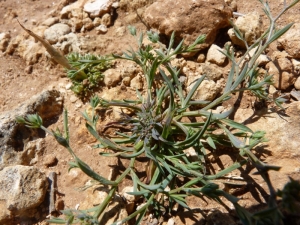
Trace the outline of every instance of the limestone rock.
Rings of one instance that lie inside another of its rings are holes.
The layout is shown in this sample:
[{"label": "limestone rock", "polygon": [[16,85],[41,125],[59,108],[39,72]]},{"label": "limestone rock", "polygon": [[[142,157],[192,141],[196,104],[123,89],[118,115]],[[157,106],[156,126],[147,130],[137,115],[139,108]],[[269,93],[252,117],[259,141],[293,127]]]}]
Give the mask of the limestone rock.
[{"label": "limestone rock", "polygon": [[285,90],[294,84],[296,80],[296,74],[293,68],[293,64],[292,63],[287,57],[284,53],[278,52],[275,51],[272,56],[273,61],[269,62],[266,66],[266,70],[267,69],[269,74],[274,76],[273,77],[274,85],[277,89],[284,90]]},{"label": "limestone rock", "polygon": [[55,24],[49,28],[45,30],[44,35],[45,39],[51,44],[55,44],[58,41],[59,37],[60,37],[71,32],[71,30],[69,26],[65,24],[60,23],[56,23],[58,24]]},{"label": "limestone rock", "polygon": [[7,166],[11,165],[24,164],[28,165],[31,159],[29,157],[32,155],[28,149],[26,150],[27,143],[34,139],[44,137],[45,134],[37,129],[30,129],[21,124],[16,123],[15,118],[18,116],[24,116],[28,114],[34,114],[36,113],[40,115],[44,122],[44,126],[50,125],[51,121],[61,113],[63,108],[62,99],[58,91],[53,90],[51,91],[44,91],[43,93],[33,96],[32,98],[25,102],[17,108],[10,111],[1,113],[0,116],[0,170]]},{"label": "limestone rock", "polygon": [[294,58],[300,58],[300,23],[295,23],[282,37],[278,39],[279,47],[284,49],[288,54]]},{"label": "limestone rock", "polygon": [[206,78],[210,80],[217,81],[223,77],[224,73],[221,68],[216,65],[212,64],[202,63],[201,66],[202,70],[202,74],[206,75]]},{"label": "limestone rock", "polygon": [[143,88],[143,80],[141,76],[139,75],[138,75],[132,79],[130,83],[130,87],[135,90],[142,90]]},{"label": "limestone rock", "polygon": [[89,13],[90,17],[93,18],[97,17],[98,16],[102,17],[101,16],[109,11],[112,5],[112,2],[109,0],[97,0],[93,1],[88,1],[84,6],[84,11],[88,13]]},{"label": "limestone rock", "polygon": [[223,0],[197,1],[191,0],[180,0],[176,1],[170,0],[158,0],[147,8],[143,16],[146,22],[150,27],[158,30],[162,34],[170,36],[174,30],[178,41],[184,38],[185,40],[185,44],[192,44],[199,35],[206,35],[206,42],[208,45],[212,44],[219,29],[229,26],[228,19],[231,19],[232,10],[225,4]]},{"label": "limestone rock", "polygon": [[93,21],[89,18],[84,18],[82,22],[83,22],[83,25],[86,30],[90,30],[94,28],[94,26]]},{"label": "limestone rock", "polygon": [[104,83],[107,87],[111,88],[109,87],[114,87],[120,82],[122,78],[121,79],[121,75],[119,71],[114,69],[109,69],[107,70],[103,73],[104,77]]},{"label": "limestone rock", "polygon": [[78,0],[73,3],[64,7],[61,11],[60,14],[61,18],[65,18],[64,19],[69,17],[69,15],[73,10],[83,8],[84,4],[88,1],[86,0]]},{"label": "limestone rock", "polygon": [[101,19],[101,24],[106,25],[104,26],[109,27],[110,26],[112,22],[111,15],[107,13],[103,15]]},{"label": "limestone rock", "polygon": [[224,51],[218,46],[214,44],[212,44],[208,51],[207,56],[207,62],[213,63],[220,66],[223,65],[226,59],[226,56],[220,52]]},{"label": "limestone rock", "polygon": [[[260,37],[263,33],[262,19],[261,18],[259,14],[255,12],[248,14],[244,16],[238,17],[238,18],[235,23],[235,24],[239,29],[243,35],[245,40],[248,44],[249,45],[253,44],[255,40]],[[241,47],[245,47],[244,43],[236,36],[233,30],[233,28],[229,29],[228,34],[230,37],[231,41],[235,44],[240,46]]]},{"label": "limestone rock", "polygon": [[59,21],[59,18],[55,17],[51,17],[47,19],[41,24],[49,27],[55,24]]},{"label": "limestone rock", "polygon": [[102,24],[101,25],[95,28],[95,30],[96,30],[98,34],[103,34],[107,33],[108,30],[106,26]]},{"label": "limestone rock", "polygon": [[26,218],[34,217],[36,212],[38,211],[37,207],[43,202],[48,187],[48,183],[47,178],[44,173],[40,172],[37,168],[19,165],[15,166],[10,166],[3,169],[0,173],[0,208],[3,210],[0,210],[0,223],[3,224],[11,222],[16,217]]},{"label": "limestone rock", "polygon": [[[197,100],[210,101],[214,100],[215,97],[220,93],[222,89],[220,85],[212,80],[203,80],[202,82],[196,91],[192,98],[193,99]],[[187,87],[187,92],[190,92],[193,86],[193,82],[191,85]]]}]

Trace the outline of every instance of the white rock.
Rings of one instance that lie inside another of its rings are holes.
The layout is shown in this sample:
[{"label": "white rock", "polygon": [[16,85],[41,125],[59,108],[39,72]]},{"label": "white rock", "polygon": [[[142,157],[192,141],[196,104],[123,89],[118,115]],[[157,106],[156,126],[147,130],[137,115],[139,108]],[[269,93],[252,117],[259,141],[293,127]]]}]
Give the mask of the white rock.
[{"label": "white rock", "polygon": [[72,11],[76,9],[83,8],[84,4],[88,1],[86,0],[78,0],[73,3],[64,7],[61,11],[60,14],[62,19],[63,18],[68,18],[68,14],[72,12]]},{"label": "white rock", "polygon": [[134,190],[135,189],[131,186],[127,186],[122,190],[122,194],[124,198],[125,198],[127,202],[134,202],[137,198],[138,197],[127,193],[129,192],[133,192]]},{"label": "white rock", "polygon": [[90,14],[90,17],[94,18],[95,17],[100,16],[109,11],[112,4],[113,3],[109,0],[96,0],[92,2],[92,1],[87,2],[84,6],[84,11]]},{"label": "white rock", "polygon": [[208,51],[207,55],[207,59],[205,59],[209,62],[216,64],[220,66],[223,65],[226,59],[226,57],[225,55],[221,53],[224,50],[218,46],[214,44],[212,44]]},{"label": "white rock", "polygon": [[98,32],[96,33],[103,34],[107,33],[108,30],[106,26],[101,24],[101,25],[95,28],[95,30]]},{"label": "white rock", "polygon": [[[260,16],[257,12],[253,12],[246,15],[240,17],[236,20],[235,24],[239,29],[243,35],[245,40],[248,44],[249,45],[253,44],[255,40],[261,36],[263,32],[262,20]],[[228,30],[228,34],[230,38],[233,43],[242,47],[245,47],[244,43],[239,39],[238,39],[233,30],[233,28],[232,28]]]},{"label": "white rock", "polygon": [[47,41],[51,44],[55,44],[61,36],[62,36],[71,32],[71,31],[70,27],[66,24],[57,23],[59,24],[55,24],[49,28],[44,31],[44,36]]}]

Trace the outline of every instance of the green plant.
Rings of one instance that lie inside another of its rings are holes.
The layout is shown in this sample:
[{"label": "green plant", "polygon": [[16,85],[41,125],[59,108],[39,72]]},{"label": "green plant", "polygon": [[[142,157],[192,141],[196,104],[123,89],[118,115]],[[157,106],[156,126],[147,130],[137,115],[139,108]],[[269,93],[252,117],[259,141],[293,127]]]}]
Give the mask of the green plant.
[{"label": "green plant", "polygon": [[[189,93],[185,96],[184,87],[178,77],[180,72],[171,65],[171,60],[178,55],[198,50],[196,46],[204,41],[204,36],[199,36],[191,46],[184,46],[182,41],[174,48],[174,32],[167,47],[160,42],[158,34],[151,32],[147,32],[147,37],[153,44],[143,45],[143,33],[138,37],[135,27],[129,27],[131,34],[138,39],[138,51],[129,50],[121,56],[114,55],[115,58],[133,61],[141,67],[145,76],[147,86],[146,95],[137,92],[138,99],[134,100],[117,100],[107,101],[96,96],[91,98],[92,114],[83,113],[88,131],[100,142],[93,147],[110,149],[112,153],[100,153],[105,156],[114,156],[128,159],[130,163],[128,168],[115,180],[111,181],[101,176],[94,171],[84,162],[78,158],[70,145],[67,115],[67,110],[64,114],[64,135],[59,131],[51,131],[43,126],[41,118],[37,115],[29,115],[24,118],[17,118],[17,121],[33,128],[41,128],[55,137],[57,141],[69,151],[75,161],[70,164],[70,169],[79,168],[91,178],[103,185],[109,185],[111,189],[107,197],[100,205],[88,210],[73,210],[61,211],[66,215],[66,219],[56,218],[49,222],[65,224],[79,223],[86,224],[101,224],[101,219],[107,206],[113,197],[123,179],[129,176],[133,183],[134,191],[128,194],[139,196],[146,203],[126,218],[113,224],[121,224],[133,219],[138,225],[149,211],[158,217],[170,212],[175,204],[189,209],[186,200],[187,196],[207,197],[223,204],[221,196],[232,202],[240,219],[245,225],[264,224],[282,224],[282,217],[276,202],[277,196],[289,196],[289,189],[285,188],[283,192],[276,193],[269,178],[268,170],[279,170],[279,167],[267,165],[259,160],[252,151],[255,147],[265,141],[264,132],[260,131],[254,132],[246,126],[229,119],[229,115],[233,112],[233,108],[221,114],[212,113],[212,109],[230,98],[233,93],[238,92],[251,91],[260,99],[270,100],[265,91],[265,85],[271,84],[271,76],[267,75],[263,78],[258,78],[256,59],[269,45],[287,31],[291,24],[277,31],[274,27],[276,19],[272,19],[268,4],[262,1],[265,11],[271,22],[269,29],[250,47],[245,43],[247,50],[241,61],[236,62],[233,51],[229,49],[223,53],[231,60],[232,65],[225,88],[222,95],[211,102],[193,101],[193,95],[205,77],[198,79]],[[238,204],[239,199],[220,189],[215,180],[240,167],[246,163],[251,164],[257,168],[257,174],[261,175],[267,184],[270,192],[268,209],[252,214]],[[207,159],[207,151],[212,151],[223,146],[239,149],[239,160],[216,174],[207,174],[206,165],[210,163]],[[131,110],[131,115],[122,112],[122,119],[110,122],[107,126],[113,128],[118,125],[119,130],[115,132],[116,137],[111,138],[97,132],[98,119],[97,108],[102,107],[106,108],[114,106]],[[138,176],[135,165],[137,158],[142,156],[148,159],[146,171],[147,176],[145,180]],[[246,56],[253,48],[258,48],[250,60],[242,65]],[[187,149],[193,149],[197,159],[188,157],[186,153]],[[161,77],[164,81],[158,89],[155,84],[155,77]],[[299,1],[297,0],[286,6],[280,15]],[[205,104],[202,109],[194,110],[190,106]],[[240,31],[234,26],[237,37],[244,40]],[[281,99],[276,99],[275,103],[280,107]],[[82,63],[86,61],[82,60],[73,60]],[[79,75],[76,71],[72,75]],[[216,131],[222,129],[222,133]],[[126,125],[126,129],[121,128]]]},{"label": "green plant", "polygon": [[72,81],[72,85],[71,90],[77,95],[84,98],[89,96],[90,94],[94,92],[94,89],[100,86],[100,83],[103,79],[103,72],[111,67],[111,62],[112,58],[108,56],[97,56],[89,54],[83,55],[76,53],[72,53],[67,56],[68,61],[72,68],[67,70],[67,74],[68,78]]}]

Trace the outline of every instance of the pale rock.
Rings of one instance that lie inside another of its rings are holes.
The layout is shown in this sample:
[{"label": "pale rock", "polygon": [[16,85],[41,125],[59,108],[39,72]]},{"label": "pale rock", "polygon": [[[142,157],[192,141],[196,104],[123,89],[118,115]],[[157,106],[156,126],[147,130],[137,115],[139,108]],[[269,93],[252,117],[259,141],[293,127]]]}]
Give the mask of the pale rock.
[{"label": "pale rock", "polygon": [[[192,98],[192,99],[206,101],[211,101],[221,92],[222,88],[219,84],[216,83],[212,80],[203,80],[202,82],[195,92]],[[187,92],[190,92],[193,86],[193,82],[191,85],[187,87]]]},{"label": "pale rock", "polygon": [[88,0],[78,0],[73,3],[64,7],[61,11],[60,14],[61,18],[65,19],[68,18],[69,18],[69,14],[74,10],[78,9],[82,9],[84,5]]},{"label": "pale rock", "polygon": [[89,18],[85,18],[81,21],[83,22],[83,26],[84,26],[86,30],[92,30],[94,27],[93,21]]},{"label": "pale rock", "polygon": [[104,76],[104,80],[103,81],[106,86],[110,88],[111,87],[113,87],[117,86],[117,85],[122,79],[121,75],[119,71],[115,69],[110,69],[106,70],[103,74]]},{"label": "pale rock", "polygon": [[[115,222],[120,221],[128,216],[127,212],[126,212],[124,200],[119,196],[115,194],[111,201],[107,207],[105,212],[102,218],[102,221],[106,221],[105,225],[106,224],[112,224]],[[84,202],[80,205],[80,209],[89,209],[95,206],[100,204],[104,201],[110,190],[106,187],[102,186],[100,186],[95,189],[96,188],[89,188],[83,192],[83,195],[86,196]]]},{"label": "pale rock", "polygon": [[126,199],[127,202],[135,202],[138,198],[138,196],[134,195],[128,194],[128,192],[133,192],[134,190],[135,189],[131,186],[126,186],[126,188],[125,186],[121,192],[122,196]]},{"label": "pale rock", "polygon": [[172,218],[170,218],[167,223],[167,225],[175,225],[175,220]]},{"label": "pale rock", "polygon": [[231,8],[232,8],[233,11],[237,11],[237,1],[235,0],[225,0],[225,3]]},{"label": "pale rock", "polygon": [[71,30],[69,26],[65,24],[60,23],[56,23],[58,24],[55,24],[49,28],[45,30],[44,35],[45,39],[51,44],[55,44],[61,36],[65,35],[71,32]]},{"label": "pale rock", "polygon": [[199,63],[204,63],[206,58],[205,54],[199,54],[196,61]]},{"label": "pale rock", "polygon": [[1,185],[0,194],[0,224],[13,224],[13,220],[16,216],[24,219],[36,216],[34,215],[40,210],[38,207],[44,200],[47,191],[48,185],[47,178],[44,173],[40,172],[37,168],[26,166],[19,165],[15,166],[9,166],[4,168],[0,173],[0,187]]},{"label": "pale rock", "polygon": [[63,36],[59,38],[59,40],[54,47],[58,48],[59,49],[65,54],[67,54],[71,52],[81,52],[81,49],[84,44],[85,46],[85,42],[84,39],[73,33],[69,33],[69,34]]},{"label": "pale rock", "polygon": [[266,66],[266,70],[267,69],[269,74],[272,75],[273,75],[274,86],[278,89],[282,90],[286,90],[288,88],[292,85],[293,85],[296,79],[296,78],[293,73],[285,71],[281,71],[273,62],[269,62]]},{"label": "pale rock", "polygon": [[110,26],[112,22],[111,15],[109,13],[105,13],[102,17],[101,20],[101,24],[107,26],[105,27],[109,27]]},{"label": "pale rock", "polygon": [[93,1],[88,1],[84,6],[84,11],[88,13],[89,13],[90,17],[93,18],[97,17],[97,16],[101,17],[104,13],[110,12],[109,11],[111,7],[112,3],[110,0],[95,0]]},{"label": "pale rock", "polygon": [[[269,56],[267,56],[263,54],[262,54],[257,58],[256,62],[259,66],[263,66],[267,64],[267,63],[271,61],[268,57]],[[253,56],[257,50],[257,47],[254,48],[249,51],[249,55],[248,53],[245,58],[246,60],[250,60],[250,57],[254,57]]]},{"label": "pale rock", "polygon": [[[263,28],[262,19],[260,15],[256,12],[252,12],[250,13],[240,17],[236,20],[235,25],[238,27],[247,43],[249,45],[253,44],[255,40],[256,40],[262,35],[264,31]],[[228,30],[228,34],[230,38],[233,43],[240,46],[241,47],[245,47],[245,45],[235,34],[233,28],[232,28]]]},{"label": "pale rock", "polygon": [[214,42],[219,29],[229,26],[229,20],[232,14],[232,10],[226,5],[224,1],[216,0],[205,1],[185,0],[180,0],[176,1],[170,0],[158,0],[148,7],[147,7],[143,16],[147,24],[152,28],[157,30],[162,34],[164,34],[170,37],[173,31],[175,31],[177,40],[185,39],[185,44],[190,44],[194,42],[199,35],[206,35],[206,44],[202,45],[202,48],[207,47]]},{"label": "pale rock", "polygon": [[214,44],[212,44],[207,53],[207,56],[206,61],[212,63],[213,63],[220,66],[223,65],[226,59],[226,56],[220,52],[223,52],[223,49],[218,46]]},{"label": "pale rock", "polygon": [[93,22],[94,26],[95,27],[99,27],[97,26],[101,25],[101,20],[102,22],[101,18],[98,17],[94,18]]},{"label": "pale rock", "polygon": [[124,77],[122,80],[122,84],[124,84],[126,86],[130,86],[131,78],[129,77]]},{"label": "pale rock", "polygon": [[132,79],[130,83],[130,87],[135,90],[142,90],[143,88],[143,80],[141,76],[139,75],[138,75]]},{"label": "pale rock", "polygon": [[124,61],[121,66],[121,68],[119,68],[121,75],[122,78],[129,77],[132,79],[132,78],[136,76],[139,71],[140,73],[140,71],[136,64],[130,61]]},{"label": "pale rock", "polygon": [[36,42],[30,39],[26,40],[25,40],[19,44],[18,49],[17,49],[19,54],[25,61],[27,65],[32,65],[36,64],[41,56],[46,52],[42,46],[39,42]]},{"label": "pale rock", "polygon": [[224,73],[222,69],[216,65],[212,64],[203,63],[201,64],[200,64],[202,69],[202,73],[204,76],[205,74],[207,79],[215,81],[215,82],[220,79],[224,76]]},{"label": "pale rock", "polygon": [[96,30],[98,34],[103,34],[107,33],[108,30],[106,26],[101,24],[101,25],[95,28],[95,30]]},{"label": "pale rock", "polygon": [[50,27],[51,26],[57,23],[58,23],[59,19],[56,17],[51,17],[47,19],[42,23],[42,25]]},{"label": "pale rock", "polygon": [[300,90],[300,77],[298,77],[295,82],[294,85],[294,87],[298,90]]},{"label": "pale rock", "polygon": [[31,166],[36,163],[38,159],[38,155],[40,155],[44,148],[45,147],[44,144],[45,143],[43,139],[42,138],[38,138],[38,139],[30,141],[25,145],[23,151],[18,154],[18,160],[19,164],[29,166]]},{"label": "pale rock", "polygon": [[83,26],[83,20],[75,17],[73,17],[69,19],[68,23],[71,27],[72,28],[72,32],[74,33],[81,30]]},{"label": "pale rock", "polygon": [[278,45],[279,48],[283,48],[288,54],[294,58],[300,58],[300,23],[296,23],[283,35],[278,40]]},{"label": "pale rock", "polygon": [[293,70],[293,66],[291,61],[287,58],[278,58],[277,61],[274,62],[278,65],[279,70],[282,71],[292,72]]}]

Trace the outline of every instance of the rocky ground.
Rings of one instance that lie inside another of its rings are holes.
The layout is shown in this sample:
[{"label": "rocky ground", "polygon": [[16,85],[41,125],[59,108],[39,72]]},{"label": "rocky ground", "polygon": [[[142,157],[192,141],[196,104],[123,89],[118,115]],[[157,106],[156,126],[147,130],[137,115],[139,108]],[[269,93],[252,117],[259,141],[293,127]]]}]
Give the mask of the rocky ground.
[{"label": "rocky ground", "polygon": [[[84,121],[80,113],[88,107],[88,102],[77,97],[70,89],[71,83],[62,67],[53,62],[41,44],[28,35],[20,26],[18,22],[42,37],[65,54],[72,52],[90,53],[103,55],[125,51],[129,46],[136,47],[136,40],[128,33],[127,26],[131,24],[141,30],[154,29],[159,31],[166,40],[175,29],[179,39],[185,38],[185,44],[189,44],[200,34],[207,34],[207,41],[196,55],[184,57],[175,62],[182,70],[182,75],[187,78],[187,86],[205,72],[209,77],[194,97],[204,100],[212,100],[222,92],[230,66],[227,60],[217,51],[230,41],[237,50],[237,56],[243,52],[243,46],[232,34],[228,20],[233,17],[232,11],[244,15],[235,22],[245,33],[246,39],[250,42],[262,34],[269,22],[257,0],[224,0],[199,1],[200,7],[191,7],[193,0],[172,1],[138,0],[117,0],[110,2],[100,10],[95,10],[88,4],[89,0],[22,0],[0,0],[0,82],[0,224],[47,224],[46,220],[51,212],[77,207],[81,209],[87,208],[99,203],[105,190],[94,192],[90,189],[79,193],[78,188],[84,186],[90,179],[80,171],[75,169],[68,172],[68,162],[72,160],[68,152],[55,142],[53,138],[40,131],[33,131],[16,124],[14,117],[38,112],[43,118],[48,129],[62,128],[62,109],[67,108],[69,112],[70,141],[78,156],[102,176],[111,177],[112,167],[121,163],[115,158],[104,158],[91,148],[94,140],[85,129]],[[288,99],[284,106],[288,110],[282,115],[272,108],[268,110],[254,107],[255,98],[250,95],[244,96],[235,115],[235,120],[247,124],[252,130],[266,130],[269,141],[266,146],[256,150],[261,159],[267,163],[283,167],[280,171],[271,173],[271,180],[276,188],[282,188],[290,177],[300,180],[300,154],[299,150],[300,106],[299,100],[300,80],[299,76],[300,66],[300,2],[278,20],[278,28],[294,21],[295,24],[287,34],[271,46],[265,54],[260,57],[260,68],[274,75],[274,86],[270,86],[269,92],[275,96],[282,94]],[[132,63],[118,61],[107,72],[102,86],[98,91],[98,96],[109,99],[134,98],[136,89],[143,91],[144,86],[141,70]],[[192,211],[182,211],[160,224],[240,224],[236,216],[216,203],[192,198],[188,200]],[[240,204],[254,211],[264,204],[268,195],[266,185],[260,177],[251,175],[254,171],[244,169],[247,183],[231,187],[230,191],[241,198]],[[231,164],[233,160],[230,152],[220,152],[212,165],[212,171],[217,171]],[[123,213],[112,213],[107,220],[126,214],[125,201],[119,199],[112,208]],[[57,177],[54,208],[50,206],[51,186],[49,179],[55,173]],[[284,1],[270,0],[271,12],[277,15],[283,7]],[[102,117],[100,126],[115,118],[117,114],[113,108]],[[144,224],[159,224],[149,218]],[[124,182],[120,188],[120,193],[129,183]],[[238,171],[231,176],[240,175],[242,171]]]}]

